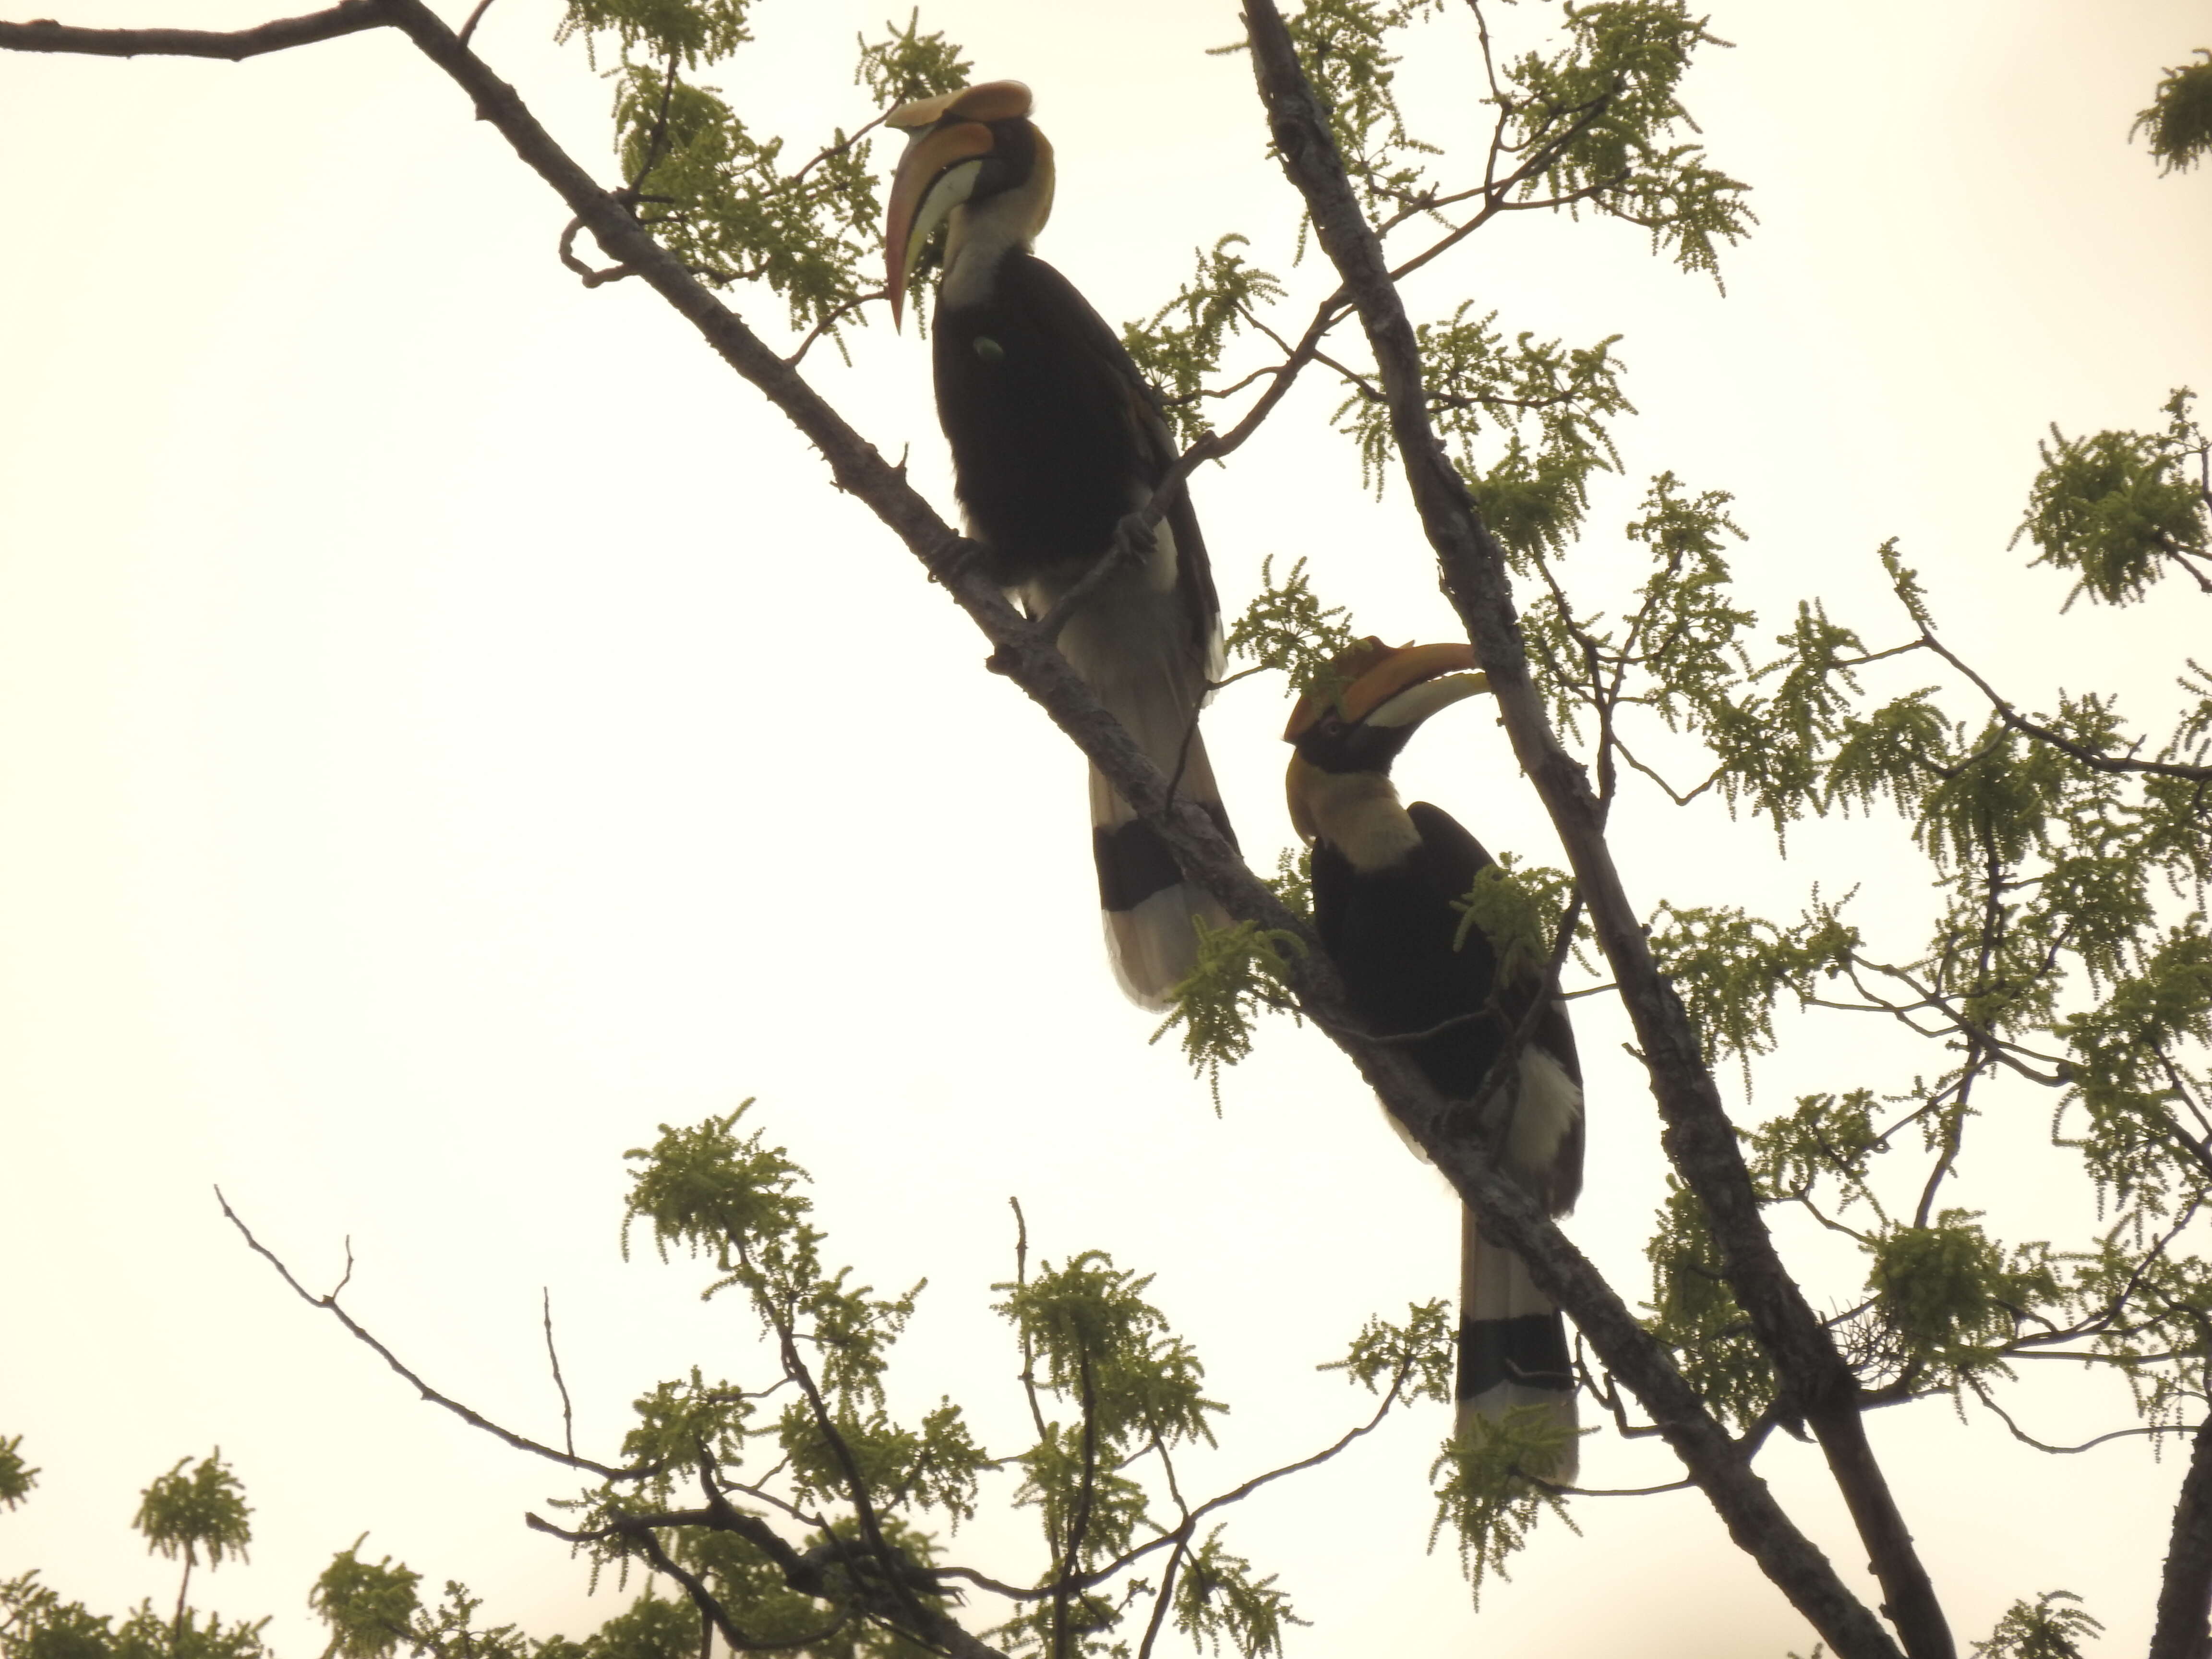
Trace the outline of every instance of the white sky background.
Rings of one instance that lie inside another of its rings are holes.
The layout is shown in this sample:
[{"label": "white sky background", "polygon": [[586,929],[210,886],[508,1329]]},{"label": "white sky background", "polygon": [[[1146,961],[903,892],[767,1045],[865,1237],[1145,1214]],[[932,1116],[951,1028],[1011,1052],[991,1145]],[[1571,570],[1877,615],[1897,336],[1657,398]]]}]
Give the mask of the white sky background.
[{"label": "white sky background", "polygon": [[[0,1574],[41,1570],[100,1611],[174,1593],[126,1527],[140,1487],[217,1443],[248,1485],[258,1533],[251,1564],[200,1580],[194,1598],[270,1632],[293,1659],[320,1650],[303,1596],[331,1552],[368,1541],[487,1597],[486,1615],[580,1634],[617,1607],[520,1513],[565,1481],[427,1406],[249,1256],[216,1210],[219,1182],[264,1237],[319,1287],[356,1261],[349,1304],[433,1382],[526,1433],[557,1437],[558,1401],[543,1362],[540,1286],[550,1286],[581,1447],[605,1450],[629,1401],[690,1365],[757,1377],[766,1362],[738,1309],[700,1307],[697,1273],[617,1255],[622,1154],[658,1124],[761,1097],[756,1117],[818,1181],[819,1219],[861,1276],[886,1289],[929,1279],[893,1405],[916,1414],[949,1391],[1010,1448],[1022,1430],[1014,1359],[988,1287],[1012,1267],[1007,1197],[1021,1197],[1036,1248],[1152,1269],[1233,1407],[1188,1479],[1213,1491],[1322,1445],[1367,1408],[1324,1362],[1370,1314],[1449,1292],[1456,1269],[1452,1200],[1380,1121],[1335,1051],[1287,1025],[1226,1086],[1220,1119],[1112,985],[1097,936],[1079,759],[1008,684],[981,672],[984,646],[773,410],[637,284],[584,292],[552,258],[564,213],[460,95],[396,34],[366,35],[234,66],[0,56],[0,1428],[45,1470],[30,1504],[0,1518]],[[1887,536],[1921,568],[1954,645],[2026,701],[2117,687],[2146,718],[2185,648],[2203,653],[2208,602],[2172,583],[2154,605],[2054,627],[2066,584],[2006,544],[2046,424],[2154,425],[2167,391],[2212,385],[2212,175],[2166,179],[2124,141],[2160,70],[2212,38],[2202,4],[1720,5],[1687,95],[1717,164],[1754,185],[1763,224],[1727,259],[1728,296],[1654,259],[1621,227],[1514,222],[1483,234],[1412,295],[1418,311],[1499,307],[1501,326],[1584,342],[1616,331],[1641,412],[1621,429],[1631,481],[1601,501],[1575,567],[1599,596],[1629,568],[1616,533],[1644,478],[1733,489],[1763,615],[1818,593],[1877,647],[1899,622],[1873,562]],[[1588,1501],[1550,1523],[1474,1622],[1449,1548],[1423,1555],[1442,1412],[1426,1408],[1231,1516],[1231,1547],[1283,1576],[1310,1655],[1504,1650],[1775,1658],[1810,1638],[1697,1498]],[[1042,251],[1116,321],[1150,312],[1187,272],[1192,247],[1243,230],[1260,264],[1288,272],[1289,189],[1263,153],[1233,7],[939,3],[924,13],[975,62],[1035,87],[1062,169]],[[2135,1440],[2051,1460],[1936,1404],[1874,1421],[1962,1638],[2018,1595],[2077,1590],[2111,1628],[2106,1651],[2139,1647],[2181,1463]],[[1364,497],[1316,380],[1198,495],[1227,604],[1241,605],[1262,557],[1314,558],[1325,591],[1395,639],[1449,636],[1401,485]],[[1787,863],[1711,803],[1632,818],[1619,843],[1632,893],[1791,915],[1816,878],[1900,955],[1925,902],[1893,825],[1814,825]],[[1573,1233],[1633,1297],[1662,1182],[1653,1115],[1616,1020],[1578,1004],[1595,1114],[1591,1170]],[[716,77],[763,131],[808,147],[872,113],[848,82],[882,7],[764,4],[759,45]],[[949,510],[925,347],[876,325],[809,370]],[[1400,769],[1493,846],[1559,860],[1498,732],[1456,712]],[[608,177],[606,88],[555,49],[556,8],[498,0],[479,48],[585,163]],[[1965,1164],[2002,1237],[2077,1232],[2079,1206],[2039,1186],[2050,1102],[2005,1095]],[[1276,687],[1224,696],[1207,731],[1246,847],[1264,867],[1289,839]],[[1796,1091],[1900,1085],[1920,1060],[1882,1033],[1785,1022],[1757,1111]],[[1465,142],[1486,130],[1462,14],[1431,28],[1407,66],[1416,129]],[[1854,1583],[1861,1555],[1805,1449],[1761,1461]],[[2039,1377],[2028,1417],[2079,1439],[2128,1420],[2121,1399]],[[67,21],[239,27],[246,6],[88,0]],[[1024,1521],[985,1515],[954,1557],[1013,1577],[1037,1569]],[[1593,1484],[1672,1477],[1663,1450],[1607,1436],[1589,1443]],[[1286,313],[1302,324],[1323,278],[1310,261]],[[781,319],[767,295],[735,302],[757,327]]]}]

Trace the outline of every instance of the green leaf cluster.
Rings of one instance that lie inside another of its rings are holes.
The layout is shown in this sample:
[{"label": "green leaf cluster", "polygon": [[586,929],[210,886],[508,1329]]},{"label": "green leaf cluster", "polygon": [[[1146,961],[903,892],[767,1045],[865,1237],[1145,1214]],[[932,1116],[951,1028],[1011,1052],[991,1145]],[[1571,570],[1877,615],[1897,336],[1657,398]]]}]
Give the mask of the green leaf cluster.
[{"label": "green leaf cluster", "polygon": [[32,1572],[0,1583],[0,1659],[270,1659],[262,1632],[268,1620],[226,1624],[218,1617],[186,1608],[179,1618],[158,1613],[149,1600],[120,1618],[94,1614],[80,1602],[64,1601]]},{"label": "green leaf cluster", "polygon": [[[1294,933],[1244,921],[1218,928],[1194,917],[1198,942],[1193,969],[1170,990],[1171,1010],[1149,1039],[1155,1043],[1174,1030],[1194,1075],[1206,1079],[1218,1115],[1220,1109],[1219,1075],[1222,1066],[1239,1064],[1250,1053],[1255,1021],[1261,1010],[1290,1007],[1288,957],[1304,953],[1304,945]],[[1280,896],[1305,893],[1304,878],[1285,853],[1278,890]]]},{"label": "green leaf cluster", "polygon": [[[2027,513],[2013,540],[2026,537],[2040,552],[2034,562],[2078,574],[2073,594],[2116,607],[2141,601],[2161,576],[2181,570],[2212,592],[2212,572],[2203,568],[2212,544],[2212,444],[2190,411],[2195,393],[2180,387],[2164,406],[2168,425],[2160,432],[2106,431],[2070,440],[2053,423],[2051,441],[2039,445],[2043,464],[2032,485]],[[2206,65],[2206,86],[2212,89],[2212,65]]]},{"label": "green leaf cluster", "polygon": [[1371,1316],[1352,1343],[1345,1358],[1320,1368],[1343,1370],[1372,1393],[1404,1394],[1447,1405],[1452,1401],[1456,1358],[1456,1315],[1451,1304],[1439,1300],[1409,1305],[1407,1322],[1398,1326]]},{"label": "green leaf cluster", "polygon": [[1771,1052],[1774,1046],[1773,1012],[1781,995],[1793,992],[1802,1002],[1810,998],[1815,976],[1834,977],[1859,943],[1858,932],[1841,921],[1832,907],[1821,906],[1786,928],[1749,915],[1736,906],[1678,907],[1664,900],[1647,928],[1653,959],[1677,984],[1709,1063],[1732,1057],[1747,1063],[1753,1055]]},{"label": "green leaf cluster", "polygon": [[[790,327],[842,342],[842,326],[870,299],[881,295],[880,201],[870,140],[839,127],[793,166],[786,159],[787,140],[756,134],[716,88],[694,79],[701,67],[728,58],[750,40],[750,0],[574,0],[559,32],[561,39],[580,38],[595,55],[599,40],[611,37],[618,51],[613,113],[626,200],[644,226],[710,285],[763,283],[785,302]],[[888,22],[883,40],[860,40],[854,82],[885,104],[951,90],[965,83],[969,65],[941,33],[922,33],[916,12],[903,30]]]},{"label": "green leaf cluster", "polygon": [[13,1510],[24,1501],[36,1483],[40,1470],[29,1466],[21,1454],[21,1436],[0,1437],[0,1510]]},{"label": "green leaf cluster", "polygon": [[1973,1212],[1946,1208],[1929,1225],[1890,1227],[1873,1237],[1868,1284],[1875,1297],[1875,1310],[1908,1369],[1952,1382],[1966,1373],[2003,1369],[2003,1357],[2025,1319],[2058,1301],[2061,1291],[2047,1245],[2036,1242],[2007,1251],[1984,1233]]},{"label": "green leaf cluster", "polygon": [[[1479,929],[1494,951],[1500,982],[1547,970],[1574,889],[1573,878],[1563,870],[1528,863],[1510,850],[1500,853],[1498,860],[1479,871],[1470,892],[1452,902],[1460,917],[1453,949],[1462,950],[1470,932]],[[1590,939],[1586,919],[1577,916],[1577,940]]]},{"label": "green leaf cluster", "polygon": [[1279,584],[1273,575],[1273,556],[1263,558],[1258,591],[1227,633],[1224,643],[1227,654],[1250,659],[1256,670],[1279,672],[1286,677],[1290,694],[1300,696],[1316,691],[1331,697],[1340,695],[1344,688],[1334,670],[1334,665],[1360,637],[1346,607],[1327,605],[1312,591],[1306,558],[1297,558]]},{"label": "green leaf cluster", "polygon": [[244,1559],[252,1533],[243,1486],[233,1470],[221,1462],[219,1448],[185,1473],[192,1460],[185,1458],[144,1489],[134,1526],[148,1540],[149,1551],[194,1565],[203,1561],[212,1569],[228,1558]]},{"label": "green leaf cluster", "polygon": [[2156,88],[2153,104],[2140,112],[2130,134],[2148,133],[2151,152],[2161,161],[2161,173],[2186,171],[2212,151],[2212,50],[2199,48],[2197,55],[2205,60],[2168,68]]},{"label": "green leaf cluster", "polygon": [[1218,372],[1229,341],[1251,325],[1257,312],[1284,296],[1283,284],[1271,273],[1249,264],[1240,250],[1249,246],[1248,238],[1232,232],[1221,237],[1210,250],[1196,250],[1194,276],[1146,320],[1125,324],[1121,341],[1140,372],[1159,392],[1163,410],[1182,444],[1190,445],[1207,428],[1200,403],[1212,395],[1204,383]]},{"label": "green leaf cluster", "polygon": [[2086,1659],[2086,1644],[2093,1642],[2105,1626],[2078,1605],[2080,1597],[2063,1589],[2039,1594],[2034,1602],[2015,1601],[2000,1619],[1989,1638],[1972,1644],[1976,1659]]},{"label": "green leaf cluster", "polygon": [[1745,199],[1748,186],[1710,166],[1702,146],[1677,137],[1698,128],[1680,100],[1680,86],[1699,46],[1728,46],[1679,0],[1609,0],[1564,8],[1568,42],[1555,53],[1527,52],[1506,63],[1495,100],[1505,118],[1504,151],[1541,161],[1517,186],[1522,197],[1573,209],[1581,204],[1649,230],[1654,251],[1667,251],[1683,270],[1718,275],[1717,243],[1740,241],[1755,220]]},{"label": "green leaf cluster", "polygon": [[1690,1188],[1669,1176],[1668,1192],[1645,1253],[1652,1266],[1652,1299],[1645,1304],[1644,1327],[1676,1353],[1678,1368],[1717,1418],[1745,1431],[1759,1421],[1776,1399],[1777,1382],[1771,1364],[1752,1335],[1751,1328],[1724,1275],[1723,1260],[1701,1205]]},{"label": "green leaf cluster", "polygon": [[1320,94],[1346,170],[1370,208],[1384,201],[1402,200],[1418,192],[1423,182],[1423,157],[1441,154],[1437,148],[1409,134],[1398,101],[1395,70],[1401,58],[1390,49],[1390,36],[1443,9],[1442,0],[1309,0],[1286,24],[1306,73]]},{"label": "green leaf cluster", "polygon": [[1461,1562],[1477,1603],[1486,1580],[1492,1573],[1507,1579],[1506,1562],[1526,1545],[1534,1528],[1547,1511],[1579,1533],[1558,1492],[1530,1476],[1557,1468],[1575,1431],[1544,1407],[1513,1408],[1500,1420],[1475,1416],[1432,1465],[1431,1477],[1438,1506],[1430,1543],[1449,1525],[1456,1538]]},{"label": "green leaf cluster", "polygon": [[408,1640],[421,1604],[416,1590],[422,1576],[386,1557],[371,1565],[358,1555],[368,1534],[364,1534],[350,1547],[338,1553],[310,1589],[309,1607],[330,1626],[332,1638],[322,1659],[389,1659],[400,1644]]}]

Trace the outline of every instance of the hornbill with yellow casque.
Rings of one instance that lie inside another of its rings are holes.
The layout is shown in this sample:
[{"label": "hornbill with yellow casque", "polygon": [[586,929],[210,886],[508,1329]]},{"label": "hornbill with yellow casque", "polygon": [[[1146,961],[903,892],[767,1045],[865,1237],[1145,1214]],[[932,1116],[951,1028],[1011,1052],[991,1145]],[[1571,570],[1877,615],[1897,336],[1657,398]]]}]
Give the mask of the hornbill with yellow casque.
[{"label": "hornbill with yellow casque", "polygon": [[[1390,647],[1370,636],[1342,653],[1331,667],[1334,690],[1316,690],[1299,702],[1285,734],[1296,749],[1285,781],[1292,823],[1311,848],[1311,889],[1317,933],[1342,975],[1352,1009],[1378,1036],[1430,1033],[1405,1046],[1411,1060],[1447,1099],[1472,1100],[1517,1038],[1547,978],[1547,963],[1500,963],[1490,939],[1455,908],[1491,857],[1449,814],[1424,801],[1401,805],[1389,772],[1420,723],[1446,706],[1489,689],[1465,644]],[[1462,1433],[1474,1414],[1495,1419],[1516,1407],[1541,1406],[1573,1431],[1576,1394],[1563,1316],[1516,1255],[1483,1239],[1472,1211],[1463,1216],[1457,1404]],[[1499,1168],[1556,1216],[1570,1210],[1581,1188],[1584,1128],[1579,1068],[1565,1004],[1553,997],[1538,1013],[1504,1085],[1513,1101]],[[1571,1481],[1577,1462],[1571,1437],[1563,1462],[1543,1474]]]},{"label": "hornbill with yellow casque", "polygon": [[[1051,210],[1054,178],[1051,145],[1029,118],[1032,95],[1020,82],[998,81],[898,106],[885,119],[909,135],[886,211],[890,289],[895,320],[908,280],[933,247],[943,269],[933,325],[935,392],[969,533],[994,579],[1041,617],[1107,552],[1122,520],[1149,501],[1178,456],[1158,402],[1115,334],[1066,279],[1029,250]],[[1218,606],[1203,543],[1187,493],[1178,489],[1158,528],[1150,557],[1119,567],[1069,615],[1057,642],[1072,665],[1184,798],[1199,804],[1234,842],[1195,719],[1220,663]],[[1171,851],[1093,769],[1090,780],[1094,854],[1113,959],[1124,988],[1141,1004],[1158,1007],[1195,958],[1194,915],[1225,926],[1218,904],[1184,878]]]}]

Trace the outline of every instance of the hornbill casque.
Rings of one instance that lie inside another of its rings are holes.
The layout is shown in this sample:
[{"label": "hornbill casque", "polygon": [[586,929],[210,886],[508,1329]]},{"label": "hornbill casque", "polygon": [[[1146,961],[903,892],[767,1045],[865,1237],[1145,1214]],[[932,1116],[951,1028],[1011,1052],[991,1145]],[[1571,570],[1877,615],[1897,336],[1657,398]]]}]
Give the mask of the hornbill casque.
[{"label": "hornbill casque", "polygon": [[[1297,705],[1284,735],[1296,748],[1285,782],[1292,824],[1311,848],[1311,889],[1316,930],[1343,977],[1352,1007],[1376,1036],[1434,1032],[1406,1046],[1408,1055],[1445,1098],[1471,1100],[1521,1030],[1547,977],[1547,964],[1533,963],[1499,971],[1496,951],[1479,927],[1455,945],[1462,915],[1454,908],[1492,858],[1449,814],[1425,801],[1401,805],[1389,772],[1420,723],[1448,705],[1489,689],[1467,645],[1388,647],[1369,636],[1337,657],[1329,677],[1337,690],[1310,692]],[[1521,1257],[1482,1238],[1472,1211],[1463,1214],[1456,1431],[1465,1433],[1474,1415],[1497,1419],[1516,1407],[1542,1407],[1573,1433],[1577,1399],[1563,1314],[1532,1280]],[[1510,1083],[1513,1103],[1500,1169],[1557,1216],[1570,1211],[1580,1188],[1585,1133],[1579,1067],[1564,1003],[1554,997],[1537,1016]],[[1577,1462],[1571,1437],[1565,1457],[1547,1476],[1571,1482]]]},{"label": "hornbill casque", "polygon": [[[1021,82],[994,82],[896,107],[885,120],[909,136],[887,207],[886,242],[894,320],[911,276],[942,236],[933,343],[935,392],[969,538],[981,549],[987,571],[1035,617],[1042,615],[1107,551],[1122,520],[1147,503],[1178,456],[1158,402],[1115,332],[1060,273],[1029,252],[1051,208],[1054,180],[1052,147],[1029,118],[1032,94]],[[1073,666],[1183,797],[1204,808],[1234,843],[1195,719],[1221,661],[1218,606],[1203,542],[1186,491],[1178,490],[1158,526],[1149,559],[1118,567],[1069,617],[1057,643]],[[1194,916],[1222,927],[1228,918],[1212,897],[1186,881],[1171,852],[1093,769],[1090,782],[1094,855],[1113,962],[1123,988],[1140,1004],[1158,1008],[1195,959]]]}]

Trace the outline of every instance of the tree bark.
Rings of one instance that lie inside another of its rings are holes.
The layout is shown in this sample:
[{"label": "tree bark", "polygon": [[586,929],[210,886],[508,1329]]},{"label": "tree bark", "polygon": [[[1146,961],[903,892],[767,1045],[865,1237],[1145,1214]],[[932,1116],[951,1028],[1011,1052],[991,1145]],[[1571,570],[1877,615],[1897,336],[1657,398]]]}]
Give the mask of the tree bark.
[{"label": "tree bark", "polygon": [[234,61],[384,26],[390,22],[378,0],[342,0],[341,3],[320,12],[270,21],[243,30],[223,32],[169,28],[90,28],[66,26],[51,19],[0,23],[0,49],[117,57],[150,55],[199,57]]},{"label": "tree bark", "polygon": [[2208,1620],[2212,1620],[2212,1419],[2206,1419],[2194,1434],[2192,1455],[2179,1497],[2157,1603],[2155,1625],[2147,1659],[2205,1659],[2212,1651],[2212,1641],[2208,1641]]}]

